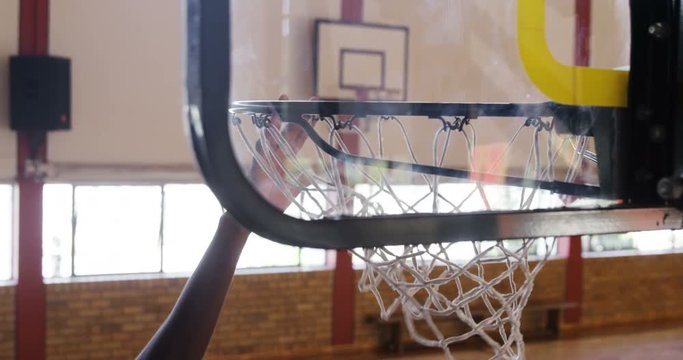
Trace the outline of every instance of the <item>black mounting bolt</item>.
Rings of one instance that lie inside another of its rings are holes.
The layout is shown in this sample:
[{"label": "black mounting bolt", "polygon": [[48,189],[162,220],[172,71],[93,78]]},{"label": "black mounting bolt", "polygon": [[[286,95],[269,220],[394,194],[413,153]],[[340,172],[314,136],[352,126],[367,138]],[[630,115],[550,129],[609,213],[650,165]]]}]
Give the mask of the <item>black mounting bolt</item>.
[{"label": "black mounting bolt", "polygon": [[646,121],[650,119],[652,115],[652,111],[647,107],[643,105],[637,107],[636,114],[636,119],[640,121]]},{"label": "black mounting bolt", "polygon": [[649,135],[651,140],[656,143],[663,143],[666,137],[666,133],[664,127],[660,125],[653,125],[649,130]]},{"label": "black mounting bolt", "polygon": [[667,35],[668,37],[668,28],[665,23],[660,22],[656,22],[648,27],[648,33],[653,37],[657,39],[661,39],[666,37]]},{"label": "black mounting bolt", "polygon": [[683,195],[683,180],[676,178],[661,178],[657,185],[657,192],[660,197],[665,200],[676,200],[680,199]]},{"label": "black mounting bolt", "polygon": [[641,168],[636,171],[634,175],[634,179],[636,183],[645,183],[650,182],[654,180],[654,175],[650,170],[643,168]]}]

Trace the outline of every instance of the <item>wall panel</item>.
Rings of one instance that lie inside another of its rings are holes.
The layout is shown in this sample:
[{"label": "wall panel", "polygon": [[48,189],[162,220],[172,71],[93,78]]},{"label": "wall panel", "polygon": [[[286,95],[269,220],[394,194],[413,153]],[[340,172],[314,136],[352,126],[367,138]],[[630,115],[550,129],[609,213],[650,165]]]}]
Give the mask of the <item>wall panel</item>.
[{"label": "wall panel", "polygon": [[307,99],[313,95],[313,49],[315,22],[316,18],[339,20],[341,4],[339,0],[234,0],[233,4],[232,67],[232,100],[252,100],[275,99],[282,94],[286,94],[292,99]]},{"label": "wall panel", "polygon": [[181,0],[121,1],[60,0],[52,2],[50,8],[50,50],[52,54],[72,58],[72,107],[73,131],[52,134],[50,140],[49,157],[53,163],[112,165],[182,165],[191,169],[193,161],[184,133],[182,111],[182,65],[183,31],[182,4]]},{"label": "wall panel", "polygon": [[4,284],[0,284],[0,360],[9,360],[14,358],[15,338],[15,287],[13,286],[7,286]]},{"label": "wall panel", "polygon": [[[186,281],[180,278],[162,279],[77,282],[48,285],[47,296],[48,301],[47,322],[48,335],[46,352],[49,359],[131,359],[142,349],[170,311]],[[235,277],[207,352],[206,358],[223,358],[233,355],[273,351],[282,351],[305,347],[319,348],[330,343],[331,332],[330,305],[332,273],[327,271],[240,275]],[[0,320],[3,320],[2,291],[0,287]],[[0,340],[4,330],[0,321]]]},{"label": "wall panel", "polygon": [[18,53],[19,7],[19,0],[4,0],[0,2],[0,181],[10,180],[13,179],[16,173],[16,134],[9,129],[9,91],[8,87],[9,79],[9,74],[8,57]]},{"label": "wall panel", "polygon": [[[57,178],[83,180],[123,180],[127,177],[150,179],[177,179],[173,172],[192,172],[193,159],[184,135],[182,111],[183,13],[181,0],[156,0],[142,2],[133,0],[113,1],[64,0],[52,3],[50,33],[51,53],[72,57],[73,75],[73,131],[53,135],[50,142],[50,158],[57,170],[53,175]],[[312,55],[314,18],[338,18],[340,9],[340,0],[315,1],[243,0],[233,2],[233,100],[275,98],[284,93],[293,98],[309,98],[312,94]]]},{"label": "wall panel", "polygon": [[683,319],[683,311],[680,300],[683,296],[683,275],[679,272],[683,265],[683,254],[679,253],[657,255],[590,258],[584,259],[584,290],[582,326],[592,327],[664,322]]},{"label": "wall panel", "polygon": [[629,0],[601,0],[599,1],[592,1],[591,34],[591,64],[594,67],[607,68],[613,68],[625,66],[630,64],[630,23]]}]

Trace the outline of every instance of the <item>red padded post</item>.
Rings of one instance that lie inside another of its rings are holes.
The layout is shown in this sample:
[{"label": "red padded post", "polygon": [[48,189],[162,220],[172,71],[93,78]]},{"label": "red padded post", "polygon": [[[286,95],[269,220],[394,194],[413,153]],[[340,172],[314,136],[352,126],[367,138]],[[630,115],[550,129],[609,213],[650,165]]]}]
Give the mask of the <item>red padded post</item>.
[{"label": "red padded post", "polygon": [[576,0],[575,16],[575,42],[574,61],[576,66],[588,66],[590,62],[590,48],[591,26],[591,6],[592,0]]},{"label": "red padded post", "polygon": [[[334,262],[332,312],[332,345],[350,344],[354,342],[354,337],[355,313],[354,304],[356,288],[355,275],[352,264],[352,259],[351,254],[347,251],[342,250],[330,252]],[[341,132],[340,137],[351,153],[356,153],[358,148],[358,138],[357,134],[350,132]],[[341,181],[345,182],[347,181],[344,177]]]},{"label": "red padded post", "polygon": [[363,0],[342,0],[341,6],[341,10],[342,20],[348,22],[359,23],[363,21]]},{"label": "red padded post", "polygon": [[[332,345],[351,344],[354,340],[354,332],[355,318],[354,314],[355,280],[355,274],[353,270],[351,254],[346,251],[336,251],[329,253],[330,257],[334,264],[332,311],[332,337],[331,341]],[[342,0],[341,5],[342,20],[344,21],[357,23],[362,22],[363,8],[363,0]],[[357,139],[353,133],[344,133],[341,135],[345,144],[349,147],[349,151],[354,152],[357,148]]]},{"label": "red padded post", "polygon": [[[583,290],[583,272],[582,241],[581,236],[571,236],[573,237],[561,239],[565,244],[561,255],[566,255],[567,259],[566,278],[566,301],[572,303],[576,303],[578,306],[566,309],[564,313],[564,322],[569,323],[577,323],[581,321]],[[591,13],[592,0],[576,0],[575,7],[575,38],[574,61],[576,66],[588,66],[590,62]]]},{"label": "red padded post", "polygon": [[[46,292],[42,277],[42,211],[43,183],[26,175],[25,163],[31,158],[32,148],[38,145],[33,152],[36,159],[45,161],[46,155],[45,134],[31,135],[24,133],[18,133],[17,166],[19,195],[18,200],[18,225],[17,278],[15,312],[16,333],[15,338],[15,349],[16,359],[36,360],[45,359],[46,355]],[[49,0],[20,0],[19,51],[21,55],[47,55],[48,51]]]}]

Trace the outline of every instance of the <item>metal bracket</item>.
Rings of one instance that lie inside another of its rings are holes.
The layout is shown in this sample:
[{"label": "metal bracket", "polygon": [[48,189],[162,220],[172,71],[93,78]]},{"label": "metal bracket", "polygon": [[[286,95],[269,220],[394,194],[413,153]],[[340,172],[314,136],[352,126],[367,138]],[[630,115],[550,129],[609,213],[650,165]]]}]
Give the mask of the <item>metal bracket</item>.
[{"label": "metal bracket", "polygon": [[683,126],[681,122],[683,115],[683,103],[681,102],[683,78],[683,59],[681,45],[681,0],[665,1],[631,0],[632,39],[631,44],[631,66],[629,84],[629,106],[626,120],[620,133],[625,144],[623,156],[626,160],[624,178],[627,182],[626,187],[627,200],[633,204],[661,204],[666,203],[679,207],[683,206],[680,191],[669,191],[672,187],[666,185],[676,183],[683,171]]},{"label": "metal bracket", "polygon": [[48,177],[51,173],[51,166],[46,162],[41,160],[35,159],[26,159],[24,165],[24,173],[22,174],[23,178],[40,182],[44,182]]}]

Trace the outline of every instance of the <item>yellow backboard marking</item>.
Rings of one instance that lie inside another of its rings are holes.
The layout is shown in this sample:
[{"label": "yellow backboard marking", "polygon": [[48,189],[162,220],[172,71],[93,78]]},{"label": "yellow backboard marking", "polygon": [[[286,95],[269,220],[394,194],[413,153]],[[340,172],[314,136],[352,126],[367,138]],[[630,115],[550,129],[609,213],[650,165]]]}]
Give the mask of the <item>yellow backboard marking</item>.
[{"label": "yellow backboard marking", "polygon": [[616,107],[627,107],[628,72],[619,70],[599,69],[587,67],[569,66],[558,62],[552,54],[547,44],[545,26],[545,0],[518,0],[518,44],[520,55],[528,76],[537,87],[551,100],[559,103],[571,105]]}]

